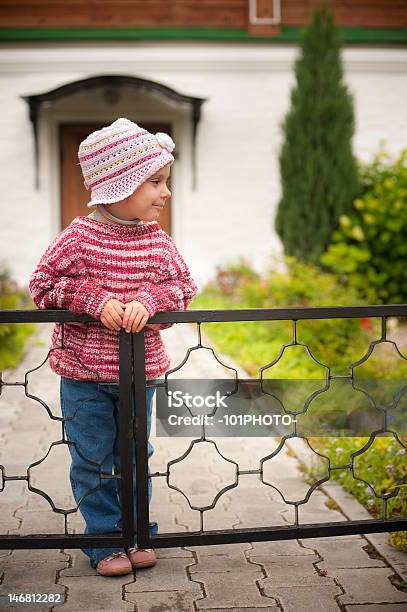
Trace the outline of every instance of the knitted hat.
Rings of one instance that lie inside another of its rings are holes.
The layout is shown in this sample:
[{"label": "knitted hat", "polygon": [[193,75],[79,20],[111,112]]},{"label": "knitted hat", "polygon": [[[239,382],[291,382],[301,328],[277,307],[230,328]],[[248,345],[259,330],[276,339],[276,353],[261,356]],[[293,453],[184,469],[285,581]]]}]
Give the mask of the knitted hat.
[{"label": "knitted hat", "polygon": [[110,125],[92,133],[80,144],[78,154],[86,188],[91,190],[91,200],[87,206],[117,202],[132,194],[142,183],[168,163],[173,163],[174,159],[172,154],[175,144],[168,134],[159,132],[154,135],[126,118],[119,118]]}]

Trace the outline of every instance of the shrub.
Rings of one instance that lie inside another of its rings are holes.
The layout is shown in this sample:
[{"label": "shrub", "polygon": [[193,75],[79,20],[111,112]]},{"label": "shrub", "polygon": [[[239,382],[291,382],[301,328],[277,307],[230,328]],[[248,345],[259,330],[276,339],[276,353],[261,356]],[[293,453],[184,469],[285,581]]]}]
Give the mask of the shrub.
[{"label": "shrub", "polygon": [[[0,326],[0,371],[9,368],[13,368],[17,366],[23,355],[25,345],[28,338],[36,328],[33,324],[12,324],[2,323]],[[0,270],[0,310],[10,310],[32,308],[33,305],[28,293],[20,289],[15,282],[11,280],[8,270],[3,266]]]},{"label": "shrub", "polygon": [[331,245],[321,257],[321,263],[328,269],[340,275],[341,279],[359,292],[363,299],[375,303],[405,303],[407,298],[407,150],[406,148],[396,160],[389,160],[386,153],[378,153],[371,164],[361,165],[360,173],[363,187],[363,195],[355,200],[352,213],[341,216],[339,229],[333,233]]}]

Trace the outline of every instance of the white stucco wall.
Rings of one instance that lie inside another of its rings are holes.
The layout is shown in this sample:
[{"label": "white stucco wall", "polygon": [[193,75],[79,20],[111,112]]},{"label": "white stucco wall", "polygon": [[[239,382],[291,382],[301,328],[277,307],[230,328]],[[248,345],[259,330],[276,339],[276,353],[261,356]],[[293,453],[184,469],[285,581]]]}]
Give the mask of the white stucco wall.
[{"label": "white stucco wall", "polygon": [[[217,43],[97,43],[1,45],[0,50],[0,158],[1,187],[0,258],[8,263],[16,280],[24,285],[44,249],[60,229],[59,200],[58,123],[66,121],[111,120],[127,114],[139,122],[164,120],[172,123],[179,156],[173,171],[172,227],[174,237],[200,285],[209,278],[218,264],[242,255],[250,259],[258,269],[267,264],[272,253],[281,253],[281,246],[273,230],[273,219],[280,194],[278,156],[282,141],[280,125],[289,106],[290,91],[295,82],[292,68],[298,49],[288,45]],[[407,48],[369,48],[345,48],[343,53],[346,81],[354,96],[356,118],[355,153],[365,159],[370,159],[384,138],[389,152],[397,154],[407,143]],[[197,189],[192,191],[191,168],[191,129],[188,109],[179,109],[155,97],[128,93],[117,106],[111,107],[95,92],[77,94],[43,109],[39,127],[40,152],[40,190],[34,190],[34,159],[33,140],[27,105],[20,96],[41,93],[76,80],[103,74],[127,74],[156,81],[188,95],[206,98],[199,127],[197,157]]]}]

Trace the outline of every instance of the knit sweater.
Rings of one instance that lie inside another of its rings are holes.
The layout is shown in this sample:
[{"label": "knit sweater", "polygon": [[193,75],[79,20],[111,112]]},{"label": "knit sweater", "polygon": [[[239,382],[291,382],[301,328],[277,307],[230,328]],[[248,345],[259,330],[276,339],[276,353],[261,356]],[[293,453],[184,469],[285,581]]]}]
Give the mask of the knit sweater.
[{"label": "knit sweater", "polygon": [[[100,322],[100,316],[103,308],[109,299],[115,298],[125,303],[136,300],[143,304],[151,317],[158,311],[185,310],[196,293],[197,287],[184,260],[178,251],[172,238],[162,230],[157,222],[142,223],[132,226],[103,224],[88,217],[81,216],[74,219],[68,227],[59,234],[46,250],[30,279],[29,288],[35,304],[41,309],[68,309],[75,313],[87,313],[99,321],[92,323],[55,324],[50,359],[51,368],[60,375],[78,380],[96,380],[117,383],[119,378],[118,332],[110,330]],[[147,379],[157,378],[168,370],[170,362],[158,330],[169,327],[173,324],[147,324],[145,330],[145,362]]]}]

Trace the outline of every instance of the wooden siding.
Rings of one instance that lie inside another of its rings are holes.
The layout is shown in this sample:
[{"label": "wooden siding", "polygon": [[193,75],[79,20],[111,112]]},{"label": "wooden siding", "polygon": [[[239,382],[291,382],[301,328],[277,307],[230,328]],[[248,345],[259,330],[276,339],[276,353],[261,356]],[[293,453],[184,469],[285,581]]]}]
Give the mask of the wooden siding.
[{"label": "wooden siding", "polygon": [[[94,0],[0,0],[0,27],[16,28],[21,27],[139,27],[187,28],[191,27],[234,28],[248,29],[248,0]],[[384,28],[396,28],[407,27],[407,0],[331,0],[338,25],[349,26]],[[308,23],[313,10],[320,5],[320,0],[281,0],[282,26],[302,26]],[[258,17],[272,16],[272,0],[258,0]]]},{"label": "wooden siding", "polygon": [[93,2],[82,0],[60,0],[56,2],[44,0],[0,0],[0,22],[3,27],[63,27],[67,26],[88,27],[195,27],[203,26],[212,27],[232,27],[245,28],[247,21],[247,0],[203,0],[197,1],[189,0],[149,0],[148,2],[139,0],[100,0]]}]

